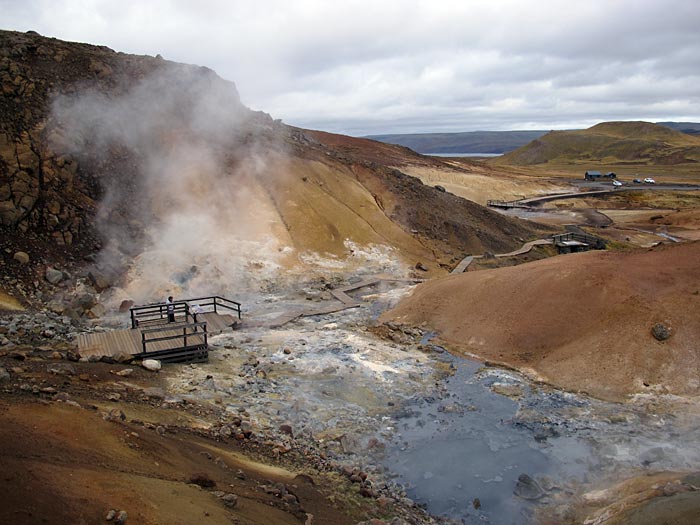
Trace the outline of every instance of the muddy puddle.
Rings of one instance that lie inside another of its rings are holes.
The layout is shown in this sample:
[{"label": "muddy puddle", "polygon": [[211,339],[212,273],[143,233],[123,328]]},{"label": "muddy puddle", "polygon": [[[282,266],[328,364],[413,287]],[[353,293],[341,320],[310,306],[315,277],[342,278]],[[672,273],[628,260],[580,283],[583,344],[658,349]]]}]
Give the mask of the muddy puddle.
[{"label": "muddy puddle", "polygon": [[[293,426],[295,438],[311,442],[338,464],[359,467],[368,472],[376,487],[393,487],[432,513],[460,523],[533,523],[544,513],[564,521],[585,494],[631,476],[666,470],[690,470],[700,468],[700,451],[695,444],[700,418],[691,413],[694,405],[660,395],[643,397],[624,405],[599,401],[536,384],[515,372],[482,366],[479,362],[454,357],[429,342],[429,336],[418,331],[390,340],[378,338],[369,328],[378,313],[393,304],[411,288],[403,286],[382,290],[369,290],[353,294],[364,306],[333,314],[302,318],[275,329],[253,326],[212,338],[215,348],[207,364],[181,367],[170,375],[170,389],[177,395],[220,404],[233,414],[247,413],[254,430],[275,433],[282,423]],[[262,301],[265,316],[283,303]],[[290,300],[290,307],[298,307],[299,300]]]}]

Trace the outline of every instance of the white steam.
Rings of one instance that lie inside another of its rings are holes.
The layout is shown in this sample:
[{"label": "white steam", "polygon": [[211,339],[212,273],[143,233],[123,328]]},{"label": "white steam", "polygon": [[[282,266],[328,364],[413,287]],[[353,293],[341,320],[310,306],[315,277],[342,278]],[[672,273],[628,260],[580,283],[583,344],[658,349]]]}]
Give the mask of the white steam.
[{"label": "white steam", "polygon": [[283,173],[270,174],[267,163],[284,155],[275,137],[272,120],[268,116],[252,112],[240,104],[235,87],[206,69],[175,65],[162,65],[156,72],[127,87],[116,86],[110,95],[93,90],[84,90],[76,96],[57,98],[53,110],[54,144],[61,144],[60,149],[79,158],[82,168],[98,175],[105,191],[98,214],[98,226],[106,243],[100,255],[99,266],[128,272],[127,285],[116,296],[129,297],[139,302],[159,299],[169,293],[185,296],[209,294],[233,294],[254,284],[254,280],[271,276],[279,267],[279,262],[289,251],[290,241],[275,228],[277,218],[264,188]]}]

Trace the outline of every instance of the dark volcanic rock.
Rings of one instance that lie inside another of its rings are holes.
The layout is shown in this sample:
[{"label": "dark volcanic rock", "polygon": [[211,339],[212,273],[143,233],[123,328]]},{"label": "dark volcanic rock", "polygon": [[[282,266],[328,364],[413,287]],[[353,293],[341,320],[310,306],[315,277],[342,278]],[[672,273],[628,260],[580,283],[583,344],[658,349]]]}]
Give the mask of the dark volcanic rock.
[{"label": "dark volcanic rock", "polygon": [[652,328],[651,332],[655,339],[659,341],[664,341],[668,339],[671,335],[671,331],[670,327],[668,327],[661,323],[656,323]]},{"label": "dark volcanic rock", "polygon": [[529,500],[535,500],[544,496],[544,491],[536,481],[527,474],[521,474],[518,478],[514,492],[515,495],[521,498]]}]

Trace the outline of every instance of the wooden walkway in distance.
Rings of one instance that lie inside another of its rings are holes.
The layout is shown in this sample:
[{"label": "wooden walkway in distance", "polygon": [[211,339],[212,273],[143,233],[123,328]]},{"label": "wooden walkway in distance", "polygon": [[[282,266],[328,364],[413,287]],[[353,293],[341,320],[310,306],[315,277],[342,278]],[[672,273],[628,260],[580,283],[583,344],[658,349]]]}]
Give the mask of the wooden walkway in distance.
[{"label": "wooden walkway in distance", "polygon": [[[520,248],[511,252],[502,254],[495,254],[495,258],[501,258],[521,255],[530,252],[534,246],[546,245],[550,245],[554,242],[552,239],[537,239],[539,240],[530,241],[526,243]],[[456,274],[463,273],[475,259],[480,259],[484,257],[481,255],[466,255],[451,272],[451,274]]]},{"label": "wooden walkway in distance", "polygon": [[[78,350],[81,357],[111,357],[121,354],[137,355],[142,353],[143,349],[142,342],[142,328],[124,329],[105,332],[84,333],[78,335]],[[197,322],[207,322],[207,336],[218,334],[232,327],[236,320],[232,315],[208,312],[197,315]],[[182,346],[179,338],[166,341],[160,341],[147,343],[149,352],[175,349]],[[196,332],[188,331],[187,336],[188,345],[204,345],[204,333],[200,331]],[[178,329],[176,322],[171,330],[166,330],[158,333],[158,337],[181,336],[183,332],[182,324]],[[144,331],[155,327],[151,325],[143,328]],[[158,327],[168,327],[167,323]]]},{"label": "wooden walkway in distance", "polygon": [[323,315],[361,306],[361,303],[349,296],[347,292],[383,282],[407,282],[416,283],[423,282],[425,279],[407,279],[380,277],[371,278],[355,283],[349,284],[331,291],[331,295],[340,302],[313,309],[301,309],[283,313],[261,325],[270,328],[278,328],[300,317],[308,317],[318,315]]}]

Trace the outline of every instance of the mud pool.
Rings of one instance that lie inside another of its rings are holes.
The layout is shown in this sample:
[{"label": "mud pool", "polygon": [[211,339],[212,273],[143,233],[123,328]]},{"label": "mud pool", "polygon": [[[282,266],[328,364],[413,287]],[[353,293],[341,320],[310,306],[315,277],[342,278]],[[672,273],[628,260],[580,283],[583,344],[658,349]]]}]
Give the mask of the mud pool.
[{"label": "mud pool", "polygon": [[[170,389],[177,395],[223,404],[230,413],[248,413],[253,429],[275,433],[281,424],[291,424],[296,439],[311,442],[340,465],[357,466],[368,472],[376,487],[395,487],[432,514],[463,523],[531,523],[544,516],[563,521],[571,516],[574,503],[594,491],[626,478],[657,471],[698,469],[700,454],[694,441],[700,421],[682,401],[660,395],[642,397],[623,405],[599,401],[533,383],[516,372],[482,366],[479,362],[454,357],[428,341],[428,335],[413,328],[397,332],[397,338],[381,338],[368,329],[378,312],[396,302],[409,287],[354,295],[364,306],[339,313],[300,319],[276,329],[252,325],[236,332],[212,338],[215,345],[208,364],[187,366],[170,376]],[[271,315],[265,301],[252,307],[248,317]],[[288,300],[286,308],[298,307],[300,300]]]}]

